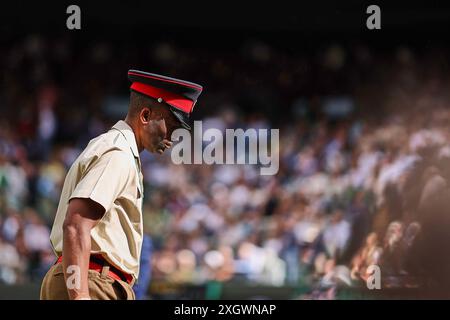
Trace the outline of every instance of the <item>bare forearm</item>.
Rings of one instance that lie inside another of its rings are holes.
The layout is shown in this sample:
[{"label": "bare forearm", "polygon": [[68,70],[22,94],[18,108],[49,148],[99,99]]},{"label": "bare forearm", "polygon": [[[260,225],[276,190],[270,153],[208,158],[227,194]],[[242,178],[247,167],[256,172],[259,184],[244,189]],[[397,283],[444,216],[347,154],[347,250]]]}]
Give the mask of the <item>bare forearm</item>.
[{"label": "bare forearm", "polygon": [[64,274],[70,300],[71,299],[89,298],[88,280],[89,258],[90,257],[91,245],[90,230],[72,225],[65,225],[63,233],[63,262]]},{"label": "bare forearm", "polygon": [[69,203],[68,211],[63,226],[63,261],[64,275],[70,299],[89,298],[88,276],[91,247],[91,240],[90,233],[102,216],[104,212],[104,208],[100,205],[86,198],[74,198]]}]

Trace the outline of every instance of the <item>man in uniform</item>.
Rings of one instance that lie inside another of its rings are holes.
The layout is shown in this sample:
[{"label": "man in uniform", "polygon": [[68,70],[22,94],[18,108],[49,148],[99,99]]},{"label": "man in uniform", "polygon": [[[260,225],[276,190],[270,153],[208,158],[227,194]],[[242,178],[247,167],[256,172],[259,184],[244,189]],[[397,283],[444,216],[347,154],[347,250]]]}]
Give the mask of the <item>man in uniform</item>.
[{"label": "man in uniform", "polygon": [[140,256],[143,237],[142,207],[143,195],[143,179],[139,154],[145,149],[151,152],[161,154],[172,145],[170,138],[173,131],[181,126],[189,130],[188,118],[202,90],[202,86],[190,82],[135,70],[130,70],[127,75],[132,83],[131,88],[129,109],[125,120],[117,122],[109,131],[91,140],[86,148],[72,165],[66,177],[50,238],[57,260],[45,276],[41,288],[41,299],[136,299],[132,287],[138,277]]}]

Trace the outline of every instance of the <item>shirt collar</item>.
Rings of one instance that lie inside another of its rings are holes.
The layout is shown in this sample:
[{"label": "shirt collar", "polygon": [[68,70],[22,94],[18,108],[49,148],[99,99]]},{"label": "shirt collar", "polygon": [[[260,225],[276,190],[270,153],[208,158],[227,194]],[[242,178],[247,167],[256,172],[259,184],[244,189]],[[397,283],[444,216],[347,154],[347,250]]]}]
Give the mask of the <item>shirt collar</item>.
[{"label": "shirt collar", "polygon": [[136,139],[134,133],[132,129],[125,121],[121,120],[115,124],[112,128],[120,131],[125,137],[131,148],[132,152],[135,157],[139,159],[139,154],[137,146]]}]

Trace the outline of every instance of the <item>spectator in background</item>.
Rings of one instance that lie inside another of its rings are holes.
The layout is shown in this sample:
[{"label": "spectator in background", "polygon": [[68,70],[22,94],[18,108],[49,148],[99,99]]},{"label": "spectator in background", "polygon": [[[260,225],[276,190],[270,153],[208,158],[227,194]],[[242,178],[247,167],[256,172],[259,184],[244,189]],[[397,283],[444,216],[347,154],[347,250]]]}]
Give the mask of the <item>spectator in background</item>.
[{"label": "spectator in background", "polygon": [[5,242],[0,238],[0,283],[12,284],[19,283],[24,280],[21,279],[22,265],[23,265],[19,254],[15,246],[10,243]]},{"label": "spectator in background", "polygon": [[148,235],[144,235],[142,247],[141,251],[140,264],[140,274],[139,279],[133,287],[137,300],[144,300],[147,296],[147,292],[148,292],[151,279],[151,274],[152,270],[151,267],[151,263],[153,248],[152,238]]}]

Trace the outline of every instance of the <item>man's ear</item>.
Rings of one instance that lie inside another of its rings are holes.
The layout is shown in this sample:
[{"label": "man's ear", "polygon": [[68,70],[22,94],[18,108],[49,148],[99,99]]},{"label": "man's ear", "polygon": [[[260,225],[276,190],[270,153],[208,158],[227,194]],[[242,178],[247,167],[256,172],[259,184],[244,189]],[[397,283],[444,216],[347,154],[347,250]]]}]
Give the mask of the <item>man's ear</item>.
[{"label": "man's ear", "polygon": [[152,110],[150,108],[146,107],[145,107],[143,108],[142,108],[139,117],[140,115],[140,120],[145,123],[149,122],[151,118]]}]

